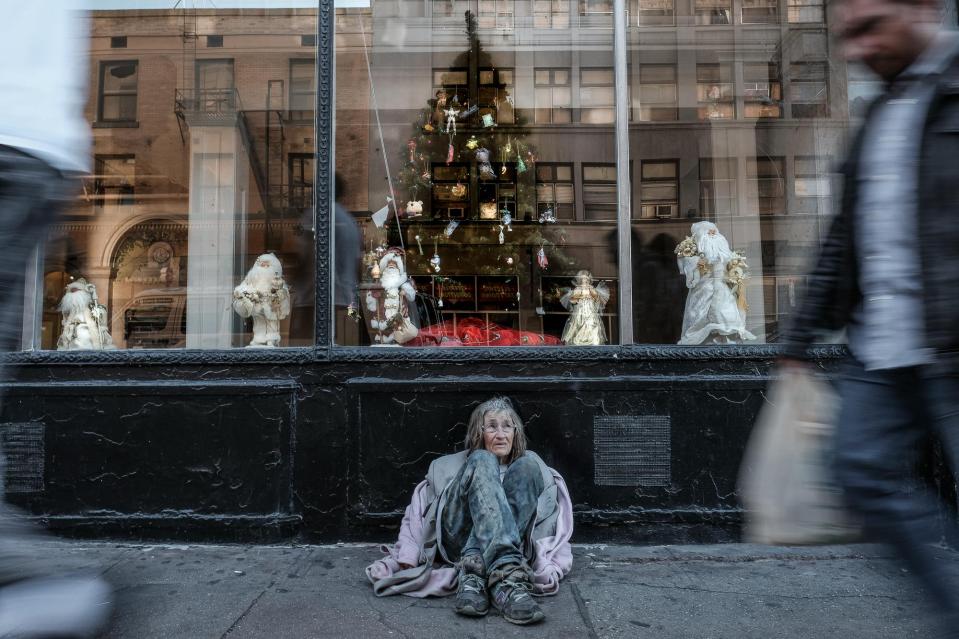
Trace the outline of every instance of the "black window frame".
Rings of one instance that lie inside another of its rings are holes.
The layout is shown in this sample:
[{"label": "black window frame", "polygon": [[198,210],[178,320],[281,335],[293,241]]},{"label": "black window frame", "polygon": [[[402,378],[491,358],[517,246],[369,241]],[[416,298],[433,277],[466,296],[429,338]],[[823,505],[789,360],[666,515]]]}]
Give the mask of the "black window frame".
[{"label": "black window frame", "polygon": [[[139,96],[139,59],[124,59],[122,60],[106,60],[100,61],[98,72],[97,105],[97,112],[96,123],[111,124],[130,124],[138,122]],[[135,73],[137,77],[137,88],[133,91],[112,91],[107,93],[105,89],[105,79],[108,68],[131,64],[136,68]],[[129,96],[132,95],[134,100],[134,118],[104,118],[104,106],[105,98],[117,96]]]}]

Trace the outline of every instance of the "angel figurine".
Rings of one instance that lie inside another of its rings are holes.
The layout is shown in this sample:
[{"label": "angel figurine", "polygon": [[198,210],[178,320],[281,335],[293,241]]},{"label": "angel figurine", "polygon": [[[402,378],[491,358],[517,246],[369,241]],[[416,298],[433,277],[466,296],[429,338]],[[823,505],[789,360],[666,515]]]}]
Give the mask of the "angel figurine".
[{"label": "angel figurine", "polygon": [[560,302],[570,313],[562,335],[562,342],[567,345],[601,345],[606,343],[606,337],[601,315],[610,297],[610,292],[603,281],[593,286],[593,279],[590,271],[580,270],[573,280],[574,287],[563,295]]}]

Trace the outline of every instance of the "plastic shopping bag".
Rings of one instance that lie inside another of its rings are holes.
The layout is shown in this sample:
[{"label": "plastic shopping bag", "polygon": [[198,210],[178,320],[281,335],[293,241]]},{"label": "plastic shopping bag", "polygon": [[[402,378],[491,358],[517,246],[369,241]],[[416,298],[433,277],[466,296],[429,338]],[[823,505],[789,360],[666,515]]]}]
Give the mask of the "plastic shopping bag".
[{"label": "plastic shopping bag", "polygon": [[860,529],[843,505],[840,490],[833,478],[830,459],[833,451],[833,434],[839,401],[829,384],[803,369],[789,369],[770,385],[766,404],[760,413],[744,455],[739,478],[739,492],[746,511],[745,539],[750,542],[787,545],[845,543],[858,538]]}]

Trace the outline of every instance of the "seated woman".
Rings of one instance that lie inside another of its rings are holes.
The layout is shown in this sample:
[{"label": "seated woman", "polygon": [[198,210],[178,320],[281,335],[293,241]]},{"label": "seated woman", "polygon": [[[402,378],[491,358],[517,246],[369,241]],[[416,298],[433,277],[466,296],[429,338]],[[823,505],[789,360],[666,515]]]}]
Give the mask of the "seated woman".
[{"label": "seated woman", "polygon": [[397,543],[384,549],[389,554],[365,569],[377,596],[400,594],[417,597],[455,595],[454,610],[466,616],[484,616],[492,603],[510,623],[527,624],[541,621],[545,616],[531,595],[552,595],[571,568],[572,505],[563,478],[526,447],[527,442],[523,424],[508,398],[495,398],[478,405],[469,419],[464,451],[433,460],[425,479],[416,487],[404,517]]}]

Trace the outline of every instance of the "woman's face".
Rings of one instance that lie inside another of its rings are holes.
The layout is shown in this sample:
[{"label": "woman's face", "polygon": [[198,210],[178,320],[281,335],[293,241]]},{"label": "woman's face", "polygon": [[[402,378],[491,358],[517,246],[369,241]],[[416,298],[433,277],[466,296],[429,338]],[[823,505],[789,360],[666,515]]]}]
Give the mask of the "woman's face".
[{"label": "woman's face", "polygon": [[501,462],[505,461],[512,449],[515,431],[514,427],[506,414],[499,412],[489,412],[484,417],[483,430],[484,448],[498,457]]}]

